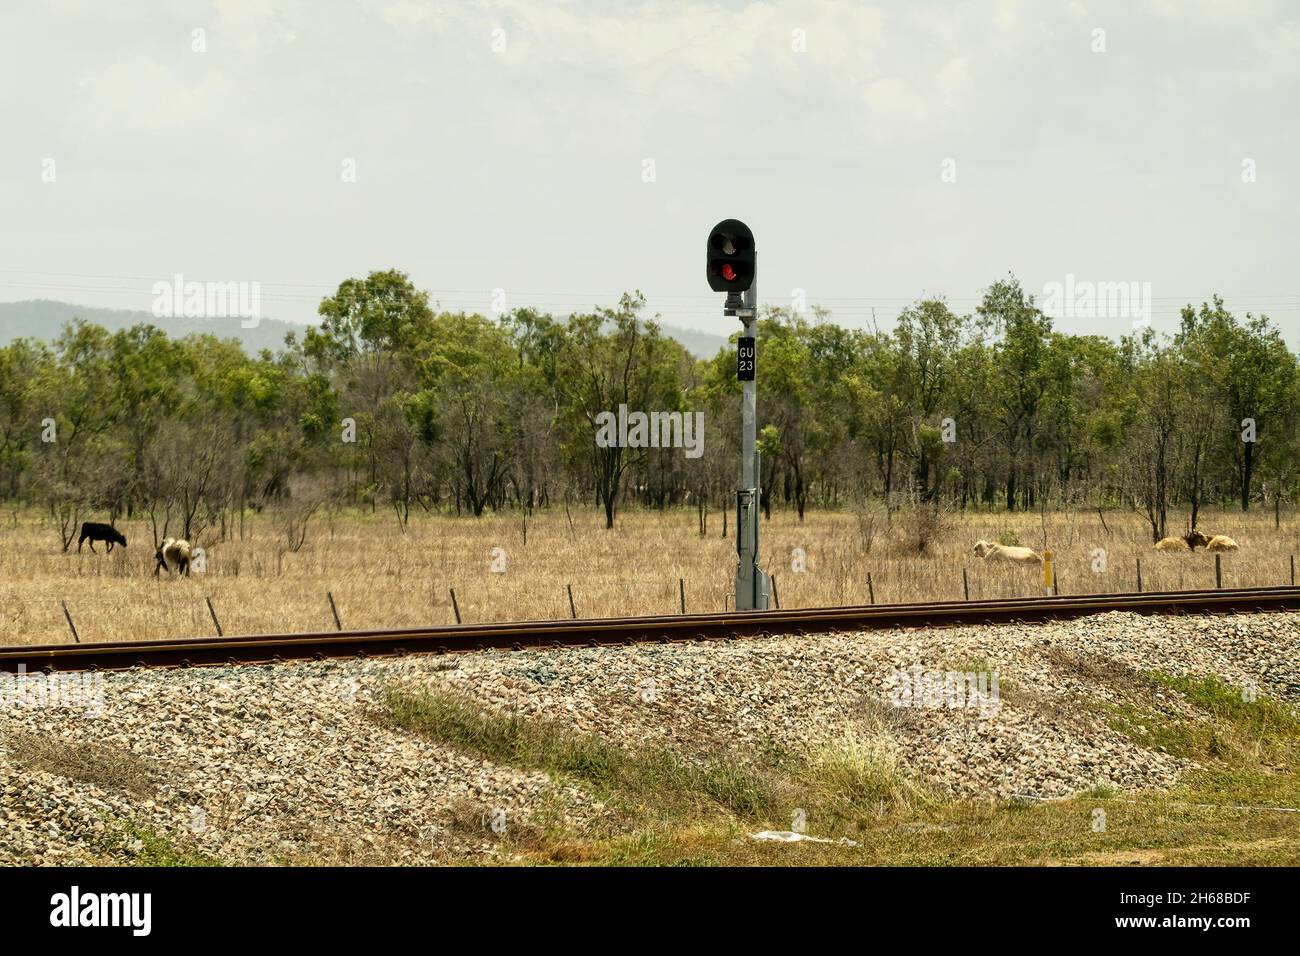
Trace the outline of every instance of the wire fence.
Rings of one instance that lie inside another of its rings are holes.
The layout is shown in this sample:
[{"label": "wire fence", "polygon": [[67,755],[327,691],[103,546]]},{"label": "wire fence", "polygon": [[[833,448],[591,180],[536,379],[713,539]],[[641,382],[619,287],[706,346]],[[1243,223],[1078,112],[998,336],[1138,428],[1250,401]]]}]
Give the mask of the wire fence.
[{"label": "wire fence", "polygon": [[[274,588],[238,589],[230,579],[192,580],[187,588],[160,586],[127,595],[76,593],[38,598],[9,593],[0,585],[0,645],[356,630],[541,619],[610,618],[638,614],[709,613],[733,611],[734,580],[724,572],[706,581],[678,577],[634,584],[635,601],[606,582],[567,582],[560,588],[551,583],[522,582],[524,594],[475,582],[459,584],[429,582],[419,587],[384,588],[371,581],[308,589],[293,581]],[[1295,556],[1290,556],[1272,573],[1243,575],[1215,556],[1214,564],[1178,565],[1140,559],[1101,571],[1073,562],[1048,561],[1042,567],[989,569],[982,561],[931,579],[931,587],[918,589],[917,574],[907,568],[878,567],[842,576],[830,586],[807,569],[773,569],[773,606],[787,608],[938,601],[971,601],[1040,596],[1295,585]]]}]

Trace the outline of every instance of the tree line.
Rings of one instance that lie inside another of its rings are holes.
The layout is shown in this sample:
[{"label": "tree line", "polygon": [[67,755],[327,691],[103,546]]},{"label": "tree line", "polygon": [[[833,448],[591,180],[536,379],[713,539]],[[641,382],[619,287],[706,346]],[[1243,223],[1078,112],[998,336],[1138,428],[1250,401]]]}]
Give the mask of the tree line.
[{"label": "tree line", "polygon": [[[283,351],[247,356],[237,342],[203,334],[174,339],[147,323],[114,333],[77,320],[52,344],[20,338],[0,350],[0,498],[48,508],[68,545],[84,516],[145,517],[158,535],[238,534],[247,513],[272,504],[291,547],[301,546],[308,520],[320,508],[347,506],[389,509],[404,528],[413,513],[588,506],[602,511],[609,528],[622,505],[729,507],[739,476],[740,393],[733,346],[701,361],[661,332],[639,293],[623,295],[616,306],[558,317],[525,307],[497,318],[437,311],[402,272],[386,271],[346,280],[320,306],[320,325],[287,337]],[[1296,359],[1268,316],[1231,313],[1220,298],[1184,310],[1172,336],[1141,329],[1119,339],[1061,333],[1012,276],[991,284],[973,314],[956,315],[942,298],[920,300],[902,312],[892,331],[844,329],[817,307],[807,316],[768,306],[758,330],[759,414],[763,506],[863,508],[871,504],[1017,510],[1059,507],[1134,508],[1146,517],[1154,539],[1174,530],[1173,509],[1187,509],[1191,525],[1206,504],[1282,507],[1300,484],[1300,375]],[[613,446],[596,441],[598,416],[624,406],[635,411],[705,412],[704,454],[693,460],[678,448]]]}]

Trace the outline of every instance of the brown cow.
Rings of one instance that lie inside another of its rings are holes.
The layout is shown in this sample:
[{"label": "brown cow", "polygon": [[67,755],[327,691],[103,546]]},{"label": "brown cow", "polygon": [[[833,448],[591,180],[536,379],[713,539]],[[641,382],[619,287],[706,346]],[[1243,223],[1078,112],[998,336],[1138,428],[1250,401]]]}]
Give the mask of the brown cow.
[{"label": "brown cow", "polygon": [[1237,543],[1230,537],[1223,535],[1215,535],[1210,539],[1206,545],[1206,550],[1210,552],[1230,552],[1239,550]]}]

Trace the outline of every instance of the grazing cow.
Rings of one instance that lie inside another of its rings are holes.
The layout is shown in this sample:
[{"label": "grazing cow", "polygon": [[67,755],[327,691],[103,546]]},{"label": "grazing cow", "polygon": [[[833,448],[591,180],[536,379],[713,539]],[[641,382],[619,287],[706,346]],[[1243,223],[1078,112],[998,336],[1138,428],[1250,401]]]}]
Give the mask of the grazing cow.
[{"label": "grazing cow", "polygon": [[1230,537],[1223,535],[1216,535],[1209,539],[1205,549],[1210,552],[1230,552],[1239,550],[1237,543]]},{"label": "grazing cow", "polygon": [[170,577],[174,566],[185,576],[190,576],[191,549],[189,543],[183,539],[167,538],[156,551],[155,556],[156,564],[154,573],[157,578],[161,569],[167,569]]},{"label": "grazing cow", "polygon": [[107,542],[107,552],[112,552],[115,543],[127,547],[127,539],[123,534],[110,524],[95,522],[83,522],[78,541],[78,552],[80,552],[85,541],[89,540],[92,553],[96,553],[94,546],[95,541]]},{"label": "grazing cow", "polygon": [[997,543],[981,540],[974,545],[973,552],[981,557],[986,561],[1006,561],[1023,565],[1032,564],[1040,564],[1042,560],[1041,555],[1029,548],[1016,546],[1007,546]]},{"label": "grazing cow", "polygon": [[1185,538],[1179,537],[1166,537],[1157,542],[1154,546],[1154,550],[1161,552],[1185,552],[1190,550],[1191,546]]}]

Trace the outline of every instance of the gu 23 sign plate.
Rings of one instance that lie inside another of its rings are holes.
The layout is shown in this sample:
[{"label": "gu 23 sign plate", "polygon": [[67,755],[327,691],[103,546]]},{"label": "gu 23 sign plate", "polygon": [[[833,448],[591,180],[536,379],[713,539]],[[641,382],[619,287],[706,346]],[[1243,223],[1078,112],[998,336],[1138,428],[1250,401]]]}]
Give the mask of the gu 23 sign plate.
[{"label": "gu 23 sign plate", "polygon": [[756,350],[754,337],[740,337],[738,341],[737,360],[737,373],[739,381],[754,381],[756,366]]}]

